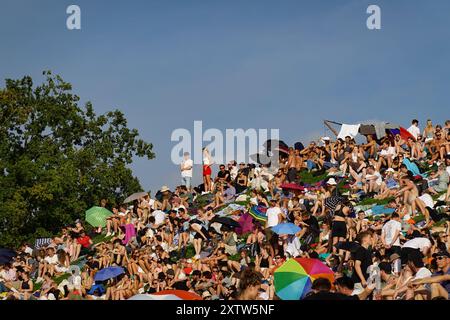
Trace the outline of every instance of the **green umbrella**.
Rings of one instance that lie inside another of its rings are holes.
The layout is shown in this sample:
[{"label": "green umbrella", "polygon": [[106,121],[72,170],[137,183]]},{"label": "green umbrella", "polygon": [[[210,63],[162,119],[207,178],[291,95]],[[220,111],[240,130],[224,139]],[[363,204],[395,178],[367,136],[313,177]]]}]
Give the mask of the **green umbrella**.
[{"label": "green umbrella", "polygon": [[95,206],[86,211],[86,213],[85,220],[94,227],[105,227],[106,225],[106,219],[112,215],[112,212],[111,212],[105,208]]}]

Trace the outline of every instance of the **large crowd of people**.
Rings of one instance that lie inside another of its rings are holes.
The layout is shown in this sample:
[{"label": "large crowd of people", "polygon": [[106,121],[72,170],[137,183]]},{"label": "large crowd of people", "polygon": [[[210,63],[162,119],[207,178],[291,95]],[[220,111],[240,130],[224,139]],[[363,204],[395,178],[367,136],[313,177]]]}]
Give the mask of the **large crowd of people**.
[{"label": "large crowd of people", "polygon": [[[113,211],[103,228],[92,228],[82,219],[62,228],[60,233],[43,246],[27,243],[16,250],[17,254],[11,261],[0,266],[0,298],[12,300],[67,300],[78,299],[101,300],[126,300],[140,294],[153,294],[166,290],[181,290],[193,292],[204,300],[268,300],[279,299],[273,272],[290,258],[320,259],[334,274],[334,281],[324,278],[317,278],[302,299],[331,299],[422,300],[449,299],[450,285],[449,224],[450,120],[442,126],[428,122],[422,131],[418,121],[414,120],[407,134],[366,135],[366,141],[358,143],[350,136],[340,139],[322,138],[304,147],[301,143],[285,148],[280,145],[278,166],[232,162],[216,165],[207,148],[203,150],[202,185],[191,186],[195,168],[187,152],[180,167],[182,184],[173,190],[164,185],[154,196],[147,194],[129,203],[110,208],[106,200],[97,205]],[[99,270],[118,266],[124,271],[107,279],[95,279]],[[275,232],[277,226],[286,223],[299,227],[296,232]]]}]

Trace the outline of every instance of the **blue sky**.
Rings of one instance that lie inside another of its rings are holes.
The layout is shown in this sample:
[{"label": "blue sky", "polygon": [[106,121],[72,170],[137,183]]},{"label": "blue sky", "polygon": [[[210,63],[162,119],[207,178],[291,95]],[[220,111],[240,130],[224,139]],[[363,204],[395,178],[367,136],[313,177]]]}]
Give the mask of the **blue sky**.
[{"label": "blue sky", "polygon": [[[129,121],[129,126],[138,129],[144,139],[153,143],[157,158],[153,160],[136,159],[132,167],[145,189],[155,190],[164,184],[174,187],[180,182],[178,168],[170,161],[170,152],[175,143],[170,141],[171,132],[178,127],[192,130],[194,120],[202,120],[204,128],[280,128],[281,137],[287,142],[308,141],[326,133],[322,121],[326,118],[348,123],[369,119],[387,120],[407,126],[412,118],[418,118],[422,123],[428,118],[441,123],[449,117],[450,29],[448,25],[449,0],[416,1],[408,0],[372,1],[358,0],[289,1],[243,0],[126,1],[86,0],[2,0],[0,15],[0,78],[16,78],[31,74],[37,83],[42,80],[41,71],[49,69],[73,84],[74,91],[84,101],[92,101],[98,114],[116,108],[122,109]],[[380,5],[382,12],[382,30],[372,32],[366,28],[366,9],[370,3]],[[82,31],[66,30],[66,8],[71,4],[80,5],[82,12]],[[199,168],[195,174],[198,182],[201,174]]]}]

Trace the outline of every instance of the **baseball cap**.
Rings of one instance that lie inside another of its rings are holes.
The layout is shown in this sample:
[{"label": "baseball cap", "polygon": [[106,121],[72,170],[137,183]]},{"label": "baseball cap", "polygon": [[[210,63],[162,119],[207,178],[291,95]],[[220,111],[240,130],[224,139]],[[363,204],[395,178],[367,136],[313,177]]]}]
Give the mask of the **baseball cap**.
[{"label": "baseball cap", "polygon": [[441,257],[445,257],[450,258],[450,254],[446,251],[441,251],[436,253],[435,253],[431,256],[434,258]]}]

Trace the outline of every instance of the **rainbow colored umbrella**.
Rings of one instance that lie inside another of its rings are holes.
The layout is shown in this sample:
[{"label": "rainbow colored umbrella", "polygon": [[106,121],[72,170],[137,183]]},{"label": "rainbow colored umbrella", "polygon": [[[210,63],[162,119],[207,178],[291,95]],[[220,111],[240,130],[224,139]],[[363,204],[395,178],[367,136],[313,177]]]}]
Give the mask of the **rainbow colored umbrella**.
[{"label": "rainbow colored umbrella", "polygon": [[275,290],[278,297],[283,300],[298,300],[302,298],[311,290],[312,282],[318,278],[328,278],[332,284],[334,281],[334,275],[333,271],[318,259],[304,258],[294,258],[288,260],[275,270],[274,277]]},{"label": "rainbow colored umbrella", "polygon": [[267,214],[266,216],[267,207],[263,206],[254,206],[250,208],[249,213],[252,217],[258,221],[264,222],[267,221]]}]

